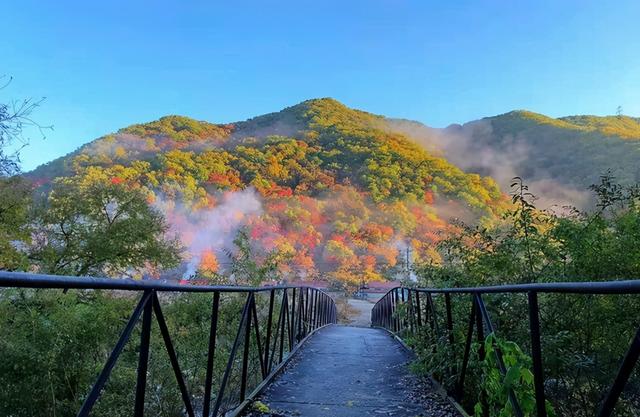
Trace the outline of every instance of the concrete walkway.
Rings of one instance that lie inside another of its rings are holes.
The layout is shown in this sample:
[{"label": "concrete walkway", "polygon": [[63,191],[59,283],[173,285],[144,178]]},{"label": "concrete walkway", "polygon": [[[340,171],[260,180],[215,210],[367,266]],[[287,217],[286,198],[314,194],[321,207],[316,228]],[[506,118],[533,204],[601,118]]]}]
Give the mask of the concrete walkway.
[{"label": "concrete walkway", "polygon": [[427,412],[422,406],[412,403],[408,395],[413,385],[414,376],[410,375],[406,365],[410,358],[405,349],[385,331],[378,329],[332,325],[320,330],[310,338],[287,366],[285,370],[265,391],[258,400],[269,406],[271,415],[325,417],[399,416],[406,417],[441,415],[451,415]]},{"label": "concrete walkway", "polygon": [[347,302],[351,308],[352,314],[349,318],[349,325],[352,326],[365,327],[369,327],[371,323],[371,312],[373,308],[374,304],[366,300],[358,299],[348,299]]}]

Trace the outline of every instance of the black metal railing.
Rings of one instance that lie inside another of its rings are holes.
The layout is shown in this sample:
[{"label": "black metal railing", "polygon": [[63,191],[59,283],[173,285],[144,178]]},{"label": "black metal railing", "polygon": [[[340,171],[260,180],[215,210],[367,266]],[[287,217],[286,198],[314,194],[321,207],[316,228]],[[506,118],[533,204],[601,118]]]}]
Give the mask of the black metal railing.
[{"label": "black metal railing", "polygon": [[[155,317],[182,399],[185,414],[190,417],[201,416],[215,416],[241,410],[249,401],[282,367],[290,356],[307,337],[324,326],[337,322],[337,311],[333,299],[326,293],[316,288],[300,286],[244,287],[171,284],[152,280],[111,279],[87,277],[65,277],[0,271],[0,288],[62,289],[87,290],[116,290],[140,293],[139,299],[107,360],[84,400],[76,416],[88,416],[99,398],[119,357],[137,325],[141,321],[134,410],[134,417],[144,416],[152,322]],[[163,311],[160,295],[166,293],[211,293],[211,311],[206,362],[201,363],[206,370],[202,403],[197,405],[185,380]],[[216,344],[219,338],[219,313],[222,293],[245,296],[235,337],[228,354],[225,370],[221,375],[214,375],[214,358],[220,354]],[[237,401],[230,406],[223,403],[225,392],[230,389],[230,375],[237,364],[240,374]],[[260,323],[256,300],[258,295],[265,296],[265,312]],[[249,363],[251,355],[258,358],[257,376],[251,377],[252,370]],[[214,378],[220,381],[214,394]],[[259,382],[250,387],[249,380]]]},{"label": "black metal railing", "polygon": [[[541,347],[540,315],[538,295],[543,293],[566,294],[599,295],[611,294],[626,295],[640,294],[640,280],[606,282],[558,283],[527,284],[462,288],[448,288],[442,289],[397,287],[385,294],[374,306],[371,318],[373,326],[384,328],[399,336],[424,330],[443,336],[451,351],[455,351],[454,328],[452,309],[452,296],[470,296],[470,311],[461,365],[453,376],[457,378],[453,394],[459,401],[464,393],[465,379],[469,365],[473,340],[474,326],[479,347],[478,352],[480,361],[484,359],[484,350],[485,336],[496,332],[482,295],[491,294],[523,294],[527,296],[530,351],[533,367],[536,410],[538,417],[546,417],[545,380]],[[601,417],[610,417],[640,357],[640,328],[639,326],[620,364],[616,375],[598,411],[594,410],[592,414]],[[446,330],[439,329],[434,298],[444,297]],[[514,392],[509,389],[508,398],[515,416],[520,417],[524,414]],[[500,348],[493,349],[499,370],[504,378],[506,370]],[[607,323],[596,323],[605,327]]]}]

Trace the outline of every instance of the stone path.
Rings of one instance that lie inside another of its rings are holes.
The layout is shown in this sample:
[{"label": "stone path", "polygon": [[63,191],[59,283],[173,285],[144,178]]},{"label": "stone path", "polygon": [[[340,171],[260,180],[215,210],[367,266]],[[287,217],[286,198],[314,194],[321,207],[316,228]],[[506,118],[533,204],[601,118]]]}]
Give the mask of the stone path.
[{"label": "stone path", "polygon": [[286,368],[264,392],[258,400],[269,407],[270,413],[253,413],[249,415],[329,417],[393,416],[402,417],[429,416],[458,416],[453,407],[439,394],[439,403],[444,404],[442,410],[429,410],[412,400],[411,393],[417,379],[408,372],[409,353],[388,332],[378,329],[332,325],[320,330],[303,345]]}]

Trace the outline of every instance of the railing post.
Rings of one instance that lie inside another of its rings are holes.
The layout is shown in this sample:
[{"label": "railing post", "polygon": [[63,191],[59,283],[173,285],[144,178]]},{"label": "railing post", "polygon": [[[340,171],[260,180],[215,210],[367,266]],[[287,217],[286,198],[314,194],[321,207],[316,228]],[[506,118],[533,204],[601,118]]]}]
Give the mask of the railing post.
[{"label": "railing post", "polygon": [[377,304],[374,304],[374,305],[371,312],[371,318],[370,316],[372,326],[376,326],[376,320]]},{"label": "railing post", "polygon": [[408,309],[410,313],[409,316],[409,322],[410,332],[415,335],[415,329],[414,325],[415,319],[415,314],[413,301],[412,290],[408,288],[407,293],[408,291],[407,297],[408,295]]},{"label": "railing post", "polygon": [[217,328],[219,308],[220,292],[215,290],[213,298],[211,318],[209,339],[209,343],[207,359],[207,364],[205,380],[205,387],[203,407],[203,417],[209,417],[210,412],[213,372],[215,354],[217,333]]},{"label": "railing post", "polygon": [[325,323],[325,308],[327,304],[326,297],[324,293],[320,293],[319,295],[320,303],[319,302],[320,311],[319,326],[323,326]]},{"label": "railing post", "polygon": [[398,292],[399,290],[397,287],[394,293],[394,299],[395,303],[394,307],[395,321],[395,332],[398,333],[402,330],[401,325],[401,320],[397,313],[398,308],[399,304],[399,296]]},{"label": "railing post", "polygon": [[285,289],[283,293],[282,299],[281,312],[280,343],[279,348],[279,363],[281,363],[283,359],[283,354],[285,341],[284,336],[285,338],[285,326],[288,331],[290,327],[288,321],[288,309],[289,311],[288,302],[288,298],[287,289]]},{"label": "railing post", "polygon": [[303,321],[304,301],[304,293],[303,288],[300,288],[299,291],[297,310],[297,328],[295,334],[294,339],[297,339],[298,337],[302,332]]},{"label": "railing post", "polygon": [[[477,341],[479,344],[478,356],[479,361],[483,361],[486,357],[486,353],[484,345],[485,341],[483,319],[480,304],[480,295],[476,293],[475,297],[476,315],[476,321]],[[489,410],[486,393],[483,389],[480,396],[480,400],[482,411],[482,415],[485,417],[490,417]]]},{"label": "railing post", "polygon": [[385,328],[386,328],[391,331],[394,331],[393,322],[393,291],[386,295],[386,303],[385,324]]},{"label": "railing post", "polygon": [[314,297],[315,293],[313,289],[309,288],[308,289],[308,314],[307,319],[308,325],[308,329],[305,335],[306,336],[307,335],[312,331],[313,327],[314,305]]},{"label": "railing post", "polygon": [[425,299],[424,314],[424,321],[425,325],[429,325],[432,330],[433,330],[433,324],[431,320],[431,314],[429,302],[429,297],[430,295],[427,291],[425,294],[426,301]]},{"label": "railing post", "polygon": [[390,303],[389,307],[390,311],[389,317],[390,323],[390,330],[395,333],[397,330],[396,326],[397,322],[395,315],[396,309],[396,301],[397,291],[398,290],[394,289],[391,294],[390,297]]},{"label": "railing post", "polygon": [[331,313],[332,299],[327,295],[325,295],[325,319],[324,317],[325,324],[330,324],[331,322]]},{"label": "railing post", "polygon": [[461,368],[461,371],[457,385],[457,389],[456,398],[459,402],[463,398],[464,394],[464,384],[465,380],[466,372],[468,365],[473,334],[473,330],[475,322],[476,314],[476,304],[475,297],[472,296],[472,302],[470,315],[465,342],[465,347],[463,355],[463,360]]},{"label": "railing post", "polygon": [[448,337],[450,345],[453,347],[454,343],[453,324],[452,311],[451,298],[449,293],[444,293],[445,301],[446,315],[447,323]]},{"label": "railing post", "polygon": [[293,340],[295,336],[299,330],[299,315],[296,315],[296,289],[295,287],[292,289],[291,316],[289,319],[289,309],[286,310],[289,323],[288,325],[289,333],[288,332],[289,338],[289,350],[291,351],[293,347]]},{"label": "railing post", "polygon": [[420,291],[416,291],[415,295],[416,299],[417,319],[417,326],[419,329],[422,325],[422,315],[421,308],[420,295]]},{"label": "railing post", "polygon": [[397,291],[395,288],[392,292],[390,299],[390,319],[391,321],[390,326],[393,333],[397,332],[397,318],[395,317],[396,299],[397,295]]},{"label": "railing post", "polygon": [[269,305],[266,334],[265,345],[264,363],[265,365],[265,374],[269,374],[270,370],[269,362],[270,354],[270,343],[272,330],[274,301],[275,295],[275,290],[271,289],[269,296]]},{"label": "railing post", "polygon": [[439,326],[437,322],[437,315],[436,313],[434,301],[431,292],[427,292],[427,300],[428,306],[430,310],[431,315],[430,313],[431,322],[430,320],[432,330],[434,330],[437,338],[440,336],[440,331]]},{"label": "railing post", "polygon": [[529,318],[531,342],[531,352],[533,364],[534,383],[537,414],[538,417],[547,417],[545,400],[544,385],[544,381],[541,350],[540,337],[539,310],[537,293],[531,290],[528,294],[528,300]]},{"label": "railing post", "polygon": [[405,289],[403,286],[400,290],[401,294],[401,301],[403,308],[405,312],[404,317],[401,318],[400,321],[401,328],[400,331],[404,331],[405,330],[407,326],[408,312],[406,308],[405,299]]},{"label": "railing post", "polygon": [[[135,398],[134,417],[143,417],[144,413],[146,386],[147,375],[150,343],[151,323],[153,308],[152,302],[147,302],[144,308],[143,312],[141,333],[139,357],[137,372],[136,397]],[[151,299],[154,295],[154,291],[149,292]]]},{"label": "railing post", "polygon": [[257,353],[259,360],[263,380],[267,375],[266,368],[266,364],[264,361],[264,354],[261,339],[259,326],[259,322],[257,312],[256,298],[254,292],[254,296],[252,299],[252,303],[251,308],[253,316],[253,321],[256,341]]},{"label": "railing post", "polygon": [[313,296],[313,301],[312,308],[313,312],[312,317],[312,328],[314,331],[317,326],[318,320],[317,321],[318,311],[318,293],[316,289],[312,290]]},{"label": "railing post", "polygon": [[305,336],[309,334],[311,332],[313,324],[313,300],[314,302],[313,296],[314,294],[312,289],[308,288],[307,289],[307,317],[306,321],[307,325],[307,328],[305,332]]},{"label": "railing post", "polygon": [[241,375],[240,400],[244,401],[246,394],[246,390],[248,374],[248,363],[249,357],[250,339],[250,335],[252,318],[251,309],[254,297],[254,293],[250,292],[247,300],[248,306],[246,317],[244,332],[244,340],[243,353]]},{"label": "railing post", "polygon": [[327,319],[327,307],[329,306],[329,302],[328,297],[324,292],[322,296],[323,302],[322,324],[323,326],[327,324],[328,324]]}]

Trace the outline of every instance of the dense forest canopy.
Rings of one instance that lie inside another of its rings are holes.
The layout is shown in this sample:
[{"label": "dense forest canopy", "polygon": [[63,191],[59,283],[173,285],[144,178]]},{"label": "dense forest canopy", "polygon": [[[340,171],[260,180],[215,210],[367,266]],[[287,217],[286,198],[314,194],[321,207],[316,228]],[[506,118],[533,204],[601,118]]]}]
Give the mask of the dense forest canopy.
[{"label": "dense forest canopy", "polygon": [[105,184],[124,186],[144,192],[149,203],[161,210],[187,250],[185,256],[186,269],[173,270],[168,276],[178,277],[196,274],[223,281],[238,249],[237,238],[247,237],[258,263],[278,258],[277,275],[290,278],[322,276],[336,282],[353,286],[365,281],[394,277],[404,265],[398,265],[399,252],[409,250],[413,261],[438,261],[439,255],[432,249],[450,226],[449,217],[463,217],[489,224],[495,221],[508,202],[492,178],[465,172],[442,157],[430,153],[405,134],[389,130],[385,118],[349,108],[332,99],[319,99],[304,102],[275,113],[234,124],[216,125],[178,116],[169,116],[150,123],[131,126],[91,142],[70,155],[58,159],[26,175],[43,190],[47,190],[61,178],[78,181],[87,176],[104,179]]},{"label": "dense forest canopy", "polygon": [[464,170],[490,176],[496,180],[503,190],[508,190],[512,177],[523,177],[544,203],[540,207],[547,208],[554,204],[565,205],[575,205],[581,208],[591,208],[595,202],[587,190],[589,186],[599,182],[599,176],[610,170],[620,184],[630,185],[640,181],[640,169],[637,162],[640,157],[640,119],[623,115],[609,116],[574,116],[555,118],[528,111],[514,111],[507,113],[441,129],[433,129],[417,122],[394,119],[388,121],[392,129],[407,134],[432,151],[440,154]]},{"label": "dense forest canopy", "polygon": [[[363,280],[393,278],[406,267],[406,258],[398,253],[410,250],[412,263],[439,262],[441,257],[434,247],[455,228],[450,219],[459,218],[486,226],[498,224],[509,200],[503,195],[514,175],[526,178],[534,191],[548,198],[542,206],[555,204],[585,207],[592,201],[585,189],[610,167],[621,184],[632,184],[640,174],[636,165],[640,144],[639,119],[623,116],[574,116],[556,119],[526,111],[517,111],[445,129],[432,129],[415,122],[391,119],[346,107],[334,99],[315,99],[272,113],[237,123],[215,124],[179,116],[167,116],[151,122],[133,125],[92,141],[71,154],[40,167],[25,176],[46,192],[59,177],[104,177],[108,183],[137,189],[146,194],[147,201],[166,216],[171,233],[177,234],[185,249],[183,267],[169,272],[174,277],[198,275],[217,280],[228,280],[239,230],[252,242],[247,247],[260,263],[272,258],[280,261],[271,270],[289,278],[323,276],[352,286]],[[233,216],[220,216],[222,211],[235,212]]]}]

